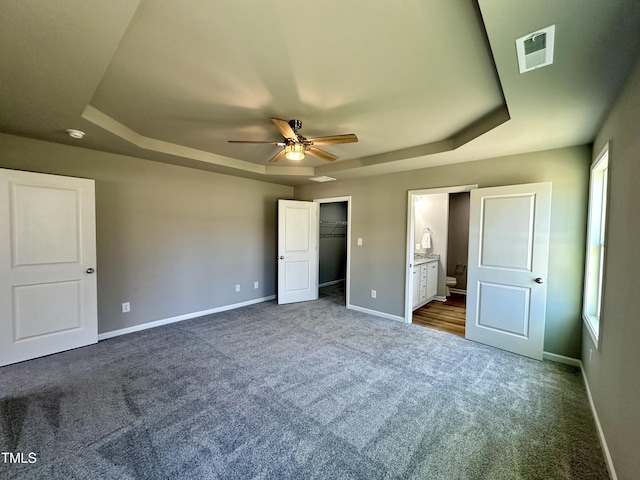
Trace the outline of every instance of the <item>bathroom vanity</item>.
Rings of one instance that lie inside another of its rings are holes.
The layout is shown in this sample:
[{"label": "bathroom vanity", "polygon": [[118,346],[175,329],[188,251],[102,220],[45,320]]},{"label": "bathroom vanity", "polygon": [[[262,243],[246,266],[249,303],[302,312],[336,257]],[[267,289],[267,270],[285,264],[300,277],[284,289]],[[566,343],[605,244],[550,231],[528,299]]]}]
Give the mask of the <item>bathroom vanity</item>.
[{"label": "bathroom vanity", "polygon": [[438,277],[438,268],[439,258],[427,257],[421,258],[416,256],[414,259],[413,270],[413,311],[429,302],[437,295]]}]

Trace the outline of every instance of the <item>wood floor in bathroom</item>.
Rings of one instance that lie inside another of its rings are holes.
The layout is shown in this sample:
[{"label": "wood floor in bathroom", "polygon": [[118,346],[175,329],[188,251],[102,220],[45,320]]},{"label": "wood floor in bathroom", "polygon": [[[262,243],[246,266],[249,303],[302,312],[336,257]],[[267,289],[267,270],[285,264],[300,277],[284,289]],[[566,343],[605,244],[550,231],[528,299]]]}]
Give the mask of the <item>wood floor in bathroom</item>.
[{"label": "wood floor in bathroom", "polygon": [[446,302],[432,301],[426,305],[414,311],[412,323],[417,325],[435,329],[459,336],[463,338],[465,337],[466,295],[453,292]]}]

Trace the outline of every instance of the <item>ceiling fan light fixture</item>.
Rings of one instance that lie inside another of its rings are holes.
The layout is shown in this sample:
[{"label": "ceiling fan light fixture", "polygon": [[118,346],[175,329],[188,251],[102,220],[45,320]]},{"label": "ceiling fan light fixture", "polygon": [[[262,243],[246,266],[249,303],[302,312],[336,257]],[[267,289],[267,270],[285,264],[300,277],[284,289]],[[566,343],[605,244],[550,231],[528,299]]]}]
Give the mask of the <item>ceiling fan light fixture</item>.
[{"label": "ceiling fan light fixture", "polygon": [[288,143],[284,149],[285,153],[285,157],[289,160],[294,160],[298,161],[304,159],[305,155],[305,149],[303,144],[299,143]]},{"label": "ceiling fan light fixture", "polygon": [[282,146],[284,149],[278,151],[269,161],[270,163],[279,161],[283,158],[294,161],[300,161],[308,154],[326,161],[332,162],[336,160],[338,156],[317,147],[327,145],[359,142],[357,137],[354,133],[307,138],[296,131],[301,128],[302,124],[301,120],[292,120],[288,121],[276,118],[271,118],[272,123],[276,126],[284,140],[278,141],[248,140],[228,140],[229,143],[261,144]]}]

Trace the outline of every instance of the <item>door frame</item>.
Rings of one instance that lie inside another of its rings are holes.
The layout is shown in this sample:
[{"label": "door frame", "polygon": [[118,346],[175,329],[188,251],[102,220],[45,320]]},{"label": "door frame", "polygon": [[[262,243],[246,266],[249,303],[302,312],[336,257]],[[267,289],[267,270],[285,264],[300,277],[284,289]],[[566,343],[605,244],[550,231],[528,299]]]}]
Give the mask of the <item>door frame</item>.
[{"label": "door frame", "polygon": [[[340,197],[333,197],[314,199],[313,201],[320,204],[327,203],[340,203],[347,202],[347,218],[346,239],[347,243],[346,254],[346,262],[345,285],[346,308],[351,308],[350,299],[350,282],[351,277],[350,273],[351,267],[351,206],[352,196],[342,196]],[[319,268],[318,270],[318,276],[319,274]]]},{"label": "door frame", "polygon": [[408,190],[407,211],[406,250],[405,291],[405,307],[404,322],[411,324],[413,312],[412,307],[413,279],[413,263],[415,244],[414,240],[415,234],[415,200],[417,196],[435,194],[468,192],[478,188],[478,184],[471,184],[469,185],[463,185],[413,190]]}]

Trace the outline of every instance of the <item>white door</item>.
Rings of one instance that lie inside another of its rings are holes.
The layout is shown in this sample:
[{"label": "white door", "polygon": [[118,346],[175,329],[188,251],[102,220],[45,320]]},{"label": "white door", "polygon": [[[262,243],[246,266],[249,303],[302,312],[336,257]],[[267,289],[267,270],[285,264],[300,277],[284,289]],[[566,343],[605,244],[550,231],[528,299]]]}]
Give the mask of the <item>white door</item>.
[{"label": "white door", "polygon": [[281,304],[318,299],[318,203],[300,201],[278,200],[278,303]]},{"label": "white door", "polygon": [[547,281],[551,193],[551,183],[538,183],[471,190],[466,331],[466,338],[533,358],[541,360],[543,352]]},{"label": "white door", "polygon": [[54,353],[97,342],[97,297],[95,235],[95,197],[93,180],[66,177],[0,169],[0,312],[0,366]]}]

